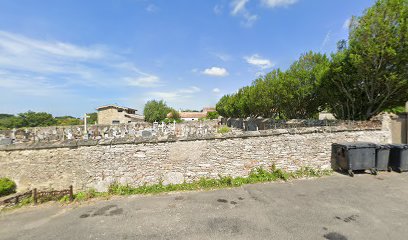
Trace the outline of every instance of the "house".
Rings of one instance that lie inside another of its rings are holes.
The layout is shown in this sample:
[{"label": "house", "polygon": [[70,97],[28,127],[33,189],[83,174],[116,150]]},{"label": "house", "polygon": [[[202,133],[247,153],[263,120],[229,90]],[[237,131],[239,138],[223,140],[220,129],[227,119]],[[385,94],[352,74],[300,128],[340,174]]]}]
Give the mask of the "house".
[{"label": "house", "polygon": [[144,116],[142,115],[137,114],[137,110],[131,108],[118,106],[116,105],[105,105],[107,106],[102,106],[97,108],[98,114],[97,112],[98,118],[98,124],[105,125],[118,124],[136,122],[143,122],[144,120]]},{"label": "house", "polygon": [[196,121],[200,119],[200,118],[204,118],[207,117],[207,113],[216,111],[215,108],[211,108],[208,107],[204,108],[203,109],[201,112],[179,112],[180,116],[180,120],[181,119],[185,121]]}]

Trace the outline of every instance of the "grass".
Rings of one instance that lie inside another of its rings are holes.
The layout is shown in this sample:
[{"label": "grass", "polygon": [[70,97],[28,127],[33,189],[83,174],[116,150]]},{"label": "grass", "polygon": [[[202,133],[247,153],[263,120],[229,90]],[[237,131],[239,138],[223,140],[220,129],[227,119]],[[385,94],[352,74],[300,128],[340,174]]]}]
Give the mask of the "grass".
[{"label": "grass", "polygon": [[155,194],[176,191],[206,190],[215,189],[237,187],[248,184],[277,181],[281,180],[286,181],[293,179],[309,177],[320,177],[325,175],[329,175],[333,172],[330,170],[316,170],[306,167],[291,173],[272,167],[269,171],[259,168],[251,172],[248,177],[236,177],[234,178],[229,176],[225,177],[221,176],[217,179],[213,179],[201,178],[200,180],[189,183],[185,182],[178,184],[173,184],[165,185],[161,182],[157,184],[149,185],[145,185],[138,187],[134,187],[127,185],[122,185],[115,183],[110,186],[108,192],[111,195],[123,195],[146,194]]},{"label": "grass", "polygon": [[229,132],[232,130],[227,126],[223,126],[221,127],[216,131],[219,133],[224,134]]},{"label": "grass", "polygon": [[[163,181],[157,184],[149,185],[146,184],[142,186],[136,187],[114,183],[109,186],[108,192],[98,192],[94,189],[82,192],[77,192],[74,196],[74,202],[81,202],[96,198],[108,198],[115,195],[155,194],[177,191],[209,190],[216,189],[239,187],[243,185],[267,182],[280,181],[285,181],[302,178],[320,177],[330,175],[332,174],[332,170],[318,170],[308,167],[304,167],[294,172],[286,172],[273,166],[267,170],[260,168],[254,170],[246,177],[240,177],[220,176],[216,179],[202,178],[197,181],[194,181],[190,183],[184,182],[180,184],[175,184],[163,185]],[[13,209],[32,204],[34,200],[30,197],[25,199],[19,204],[7,209]],[[43,203],[49,201],[58,201],[61,203],[69,203],[69,196],[65,196],[58,199],[44,199],[38,202]]]}]

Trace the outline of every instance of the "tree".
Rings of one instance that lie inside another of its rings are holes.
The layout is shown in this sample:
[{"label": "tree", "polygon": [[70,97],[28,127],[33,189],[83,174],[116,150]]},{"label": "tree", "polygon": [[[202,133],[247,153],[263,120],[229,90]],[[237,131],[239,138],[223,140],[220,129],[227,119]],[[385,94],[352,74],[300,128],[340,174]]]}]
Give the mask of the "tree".
[{"label": "tree", "polygon": [[379,0],[360,17],[354,17],[350,29],[348,48],[343,48],[333,56],[329,71],[323,81],[323,89],[326,93],[326,101],[330,109],[338,119],[366,120],[386,109],[402,105],[408,99],[408,32],[407,28],[408,10],[408,2],[404,0]]},{"label": "tree", "polygon": [[207,116],[205,116],[209,119],[217,119],[219,116],[218,112],[214,111],[210,112],[207,112]]},{"label": "tree", "polygon": [[39,112],[27,111],[29,112],[17,114],[21,119],[22,117],[23,122],[23,126],[25,127],[52,126],[57,124],[57,120],[50,114],[45,112]]},{"label": "tree", "polygon": [[281,102],[278,106],[281,113],[288,119],[298,118],[302,119],[313,118],[318,114],[320,106],[323,104],[319,92],[319,88],[323,77],[326,73],[329,67],[329,60],[324,54],[310,52],[301,56],[299,60],[295,61],[279,80],[280,89],[276,93]]},{"label": "tree", "polygon": [[158,101],[154,100],[151,100],[146,103],[144,108],[144,112],[145,120],[148,122],[158,122],[162,121],[166,118],[168,113],[171,112],[171,108],[169,108],[163,100]]},{"label": "tree", "polygon": [[88,113],[86,114],[90,117],[87,119],[87,123],[89,124],[93,124],[97,123],[97,113],[95,112],[93,113]]},{"label": "tree", "polygon": [[10,116],[12,117],[8,117],[2,118],[0,120],[0,129],[5,129],[20,128],[24,126],[24,123],[22,118],[17,116]]}]

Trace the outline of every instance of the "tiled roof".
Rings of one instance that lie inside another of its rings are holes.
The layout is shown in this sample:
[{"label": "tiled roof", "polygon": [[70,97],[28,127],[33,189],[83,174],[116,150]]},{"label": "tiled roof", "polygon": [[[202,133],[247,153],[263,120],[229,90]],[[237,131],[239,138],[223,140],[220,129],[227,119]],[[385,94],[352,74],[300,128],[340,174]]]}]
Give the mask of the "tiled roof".
[{"label": "tiled roof", "polygon": [[202,118],[207,116],[207,114],[203,112],[180,112],[179,115],[180,113],[180,118]]}]

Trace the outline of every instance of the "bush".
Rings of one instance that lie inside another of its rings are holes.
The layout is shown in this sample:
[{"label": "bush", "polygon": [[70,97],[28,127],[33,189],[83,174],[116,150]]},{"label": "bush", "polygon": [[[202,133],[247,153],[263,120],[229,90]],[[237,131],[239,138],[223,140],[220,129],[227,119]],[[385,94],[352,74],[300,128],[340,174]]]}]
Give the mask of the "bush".
[{"label": "bush", "polygon": [[13,181],[7,178],[0,178],[0,197],[3,196],[5,196],[16,192],[16,183]]}]

